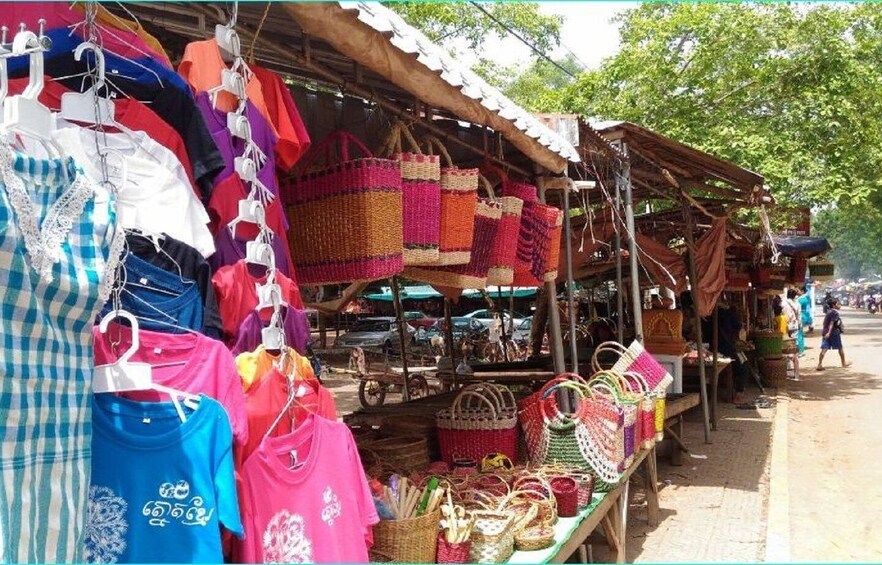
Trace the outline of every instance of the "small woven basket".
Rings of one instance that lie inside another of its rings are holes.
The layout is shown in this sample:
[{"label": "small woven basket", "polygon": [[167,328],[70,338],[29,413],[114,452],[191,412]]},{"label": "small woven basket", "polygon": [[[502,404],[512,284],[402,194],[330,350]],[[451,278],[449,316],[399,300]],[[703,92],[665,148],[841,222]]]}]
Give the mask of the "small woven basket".
[{"label": "small woven basket", "polygon": [[393,520],[382,520],[373,526],[374,550],[389,556],[396,562],[407,563],[434,563],[436,558],[436,546],[441,514],[439,509],[434,512],[413,519]]},{"label": "small woven basket", "polygon": [[375,440],[361,444],[361,448],[373,452],[383,465],[396,470],[407,471],[420,470],[426,468],[431,462],[426,438],[414,436],[399,436]]},{"label": "small woven basket", "polygon": [[473,514],[475,522],[472,534],[472,545],[470,553],[470,561],[474,563],[503,563],[509,559],[514,550],[514,533],[511,527],[513,517],[509,513],[493,511],[475,510]]},{"label": "small woven basket", "polygon": [[595,482],[595,477],[591,474],[583,474],[577,480],[579,485],[578,496],[578,507],[580,511],[584,510],[591,505]]},{"label": "small woven basket", "polygon": [[516,549],[520,551],[533,551],[545,549],[554,544],[555,534],[553,527],[541,525],[525,529],[515,534],[514,540]]},{"label": "small woven basket", "polygon": [[578,484],[574,478],[567,476],[558,476],[550,478],[550,482],[557,505],[558,517],[575,517],[578,513]]},{"label": "small woven basket", "polygon": [[471,539],[464,542],[453,544],[449,543],[443,533],[439,533],[437,541],[437,563],[468,563],[471,550]]}]

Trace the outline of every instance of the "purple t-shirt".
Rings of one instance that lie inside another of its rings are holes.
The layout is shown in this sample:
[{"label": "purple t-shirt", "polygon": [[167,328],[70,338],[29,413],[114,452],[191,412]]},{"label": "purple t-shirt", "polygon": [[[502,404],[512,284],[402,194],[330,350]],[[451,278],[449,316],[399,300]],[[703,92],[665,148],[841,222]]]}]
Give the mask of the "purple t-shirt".
[{"label": "purple t-shirt", "polygon": [[[243,240],[233,237],[229,227],[223,225],[218,231],[215,237],[215,253],[208,258],[213,273],[224,266],[232,265],[246,257],[246,245],[248,240]],[[278,271],[291,278],[291,270],[284,244],[281,238],[273,236],[271,244],[275,257],[276,267]]]},{"label": "purple t-shirt", "polygon": [[[244,140],[238,137],[234,137],[227,126],[227,113],[213,107],[208,93],[204,92],[197,95],[196,102],[204,118],[206,124],[224,160],[224,169],[215,177],[214,184],[221,182],[235,172],[234,165],[234,158],[243,154],[246,145]],[[246,102],[245,114],[251,127],[252,138],[258,147],[266,154],[267,158],[262,167],[258,170],[257,177],[272,193],[278,196],[279,192],[278,183],[276,175],[276,159],[275,150],[278,139],[271,127],[261,113],[251,102]]]},{"label": "purple t-shirt", "polygon": [[[283,312],[283,328],[287,345],[293,348],[302,355],[306,355],[306,348],[311,335],[309,322],[304,311],[288,306]],[[232,349],[233,356],[241,353],[254,351],[262,342],[262,336],[261,331],[265,326],[257,311],[253,311],[243,320],[238,331],[238,338]]]}]

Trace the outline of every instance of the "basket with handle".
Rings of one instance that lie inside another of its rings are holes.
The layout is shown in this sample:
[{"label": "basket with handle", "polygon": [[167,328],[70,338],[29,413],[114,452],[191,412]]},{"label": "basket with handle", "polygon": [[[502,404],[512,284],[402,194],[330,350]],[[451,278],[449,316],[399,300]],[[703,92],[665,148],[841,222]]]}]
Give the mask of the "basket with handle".
[{"label": "basket with handle", "polygon": [[503,563],[508,560],[514,550],[514,533],[511,527],[513,520],[512,515],[505,512],[476,510],[472,512],[475,521],[471,536],[472,545],[470,555],[470,561],[474,563]]},{"label": "basket with handle", "polygon": [[524,202],[522,212],[513,282],[515,286],[541,286],[544,282],[556,280],[560,250],[563,215],[561,209],[536,202]]},{"label": "basket with handle", "polygon": [[603,371],[594,375],[588,382],[588,387],[593,391],[619,406],[622,410],[622,436],[623,458],[620,470],[622,472],[630,466],[639,447],[636,442],[637,436],[637,425],[638,409],[636,404],[623,398],[621,387],[616,373]]},{"label": "basket with handle", "polygon": [[374,550],[390,557],[396,562],[403,563],[434,563],[436,558],[436,546],[441,514],[440,509],[435,511],[415,518],[395,520],[380,520],[373,528]]},{"label": "basket with handle", "polygon": [[645,380],[638,373],[626,372],[619,377],[626,395],[636,399],[638,406],[638,417],[639,441],[641,449],[649,449],[655,444],[655,400]]},{"label": "basket with handle", "polygon": [[[298,165],[293,178],[289,180],[283,192],[290,229],[288,238],[299,284],[330,284],[387,278],[400,273],[403,267],[401,176],[400,164],[393,160],[376,158],[356,137],[346,132],[336,131],[317,144],[313,145]],[[353,146],[364,156],[354,159],[349,152]]]},{"label": "basket with handle", "polygon": [[524,501],[528,501],[535,505],[537,511],[534,520],[522,523],[523,529],[539,525],[553,526],[558,520],[557,502],[551,486],[545,477],[537,473],[531,473],[518,478],[512,485],[512,492],[500,504],[500,509],[511,507]]},{"label": "basket with handle", "polygon": [[651,430],[651,434],[654,440],[650,446],[656,441],[663,440],[664,430],[666,399],[666,389],[653,390],[646,381],[639,373],[631,372],[626,372],[623,376],[630,381],[635,381],[641,386],[648,401],[652,407],[652,427],[644,429],[644,442],[648,439],[647,433]]},{"label": "basket with handle", "polygon": [[[490,268],[488,272],[488,284],[495,285],[511,285],[514,280],[514,271],[517,259],[517,244],[519,236],[524,200],[516,196],[504,195],[496,198],[502,209],[502,213],[497,234],[490,257]],[[493,171],[497,173],[504,182],[508,182],[508,177],[504,170],[494,166]],[[487,188],[488,192],[492,194],[492,186],[486,178],[482,176],[482,180]]]},{"label": "basket with handle", "polygon": [[592,368],[598,372],[604,370],[600,362],[600,356],[604,353],[613,353],[618,357],[611,368],[612,371],[620,374],[630,371],[638,373],[643,377],[649,387],[653,390],[662,390],[666,388],[673,382],[673,378],[668,372],[655,358],[652,354],[645,349],[639,341],[635,340],[626,348],[618,342],[610,341],[601,343],[595,350],[592,357]]},{"label": "basket with handle", "polygon": [[[398,122],[393,125],[379,154],[390,157],[400,162],[402,182],[403,241],[404,251],[404,265],[432,265],[438,263],[440,255],[439,249],[441,212],[440,156],[423,154],[418,144],[407,127],[403,122]],[[403,149],[403,141],[408,143],[408,152]]]},{"label": "basket with handle", "polygon": [[463,457],[480,461],[486,454],[496,452],[504,454],[514,463],[517,458],[517,445],[518,435],[516,402],[511,392],[505,387],[488,384],[467,386],[456,398],[451,406],[438,412],[436,418],[442,460],[452,463],[455,458]]},{"label": "basket with handle", "polygon": [[463,542],[453,543],[447,541],[446,537],[443,533],[439,533],[437,543],[437,563],[468,563],[471,550],[471,540],[467,540]]},{"label": "basket with handle", "polygon": [[428,153],[432,155],[433,149],[437,149],[446,164],[440,168],[440,219],[439,258],[438,265],[457,265],[468,264],[471,258],[474,229],[474,217],[477,201],[479,170],[475,168],[469,169],[462,169],[455,166],[448,152],[441,141],[433,136],[426,136],[424,140],[428,147]]},{"label": "basket with handle", "polygon": [[542,525],[538,525],[523,530],[515,534],[514,540],[515,542],[515,548],[519,551],[535,551],[545,549],[554,544],[555,534],[554,529],[549,526]]},{"label": "basket with handle", "polygon": [[438,267],[429,266],[409,267],[405,270],[405,276],[413,280],[430,284],[447,296],[458,296],[464,288],[485,288],[487,284],[487,276],[490,266],[490,253],[493,247],[502,213],[501,207],[497,202],[485,199],[478,199],[474,216],[474,232],[470,259],[467,264]]},{"label": "basket with handle", "polygon": [[544,462],[547,454],[548,440],[545,429],[545,420],[540,403],[555,405],[555,397],[546,396],[545,392],[557,384],[570,380],[584,383],[583,379],[575,373],[565,373],[547,381],[540,390],[535,392],[518,402],[518,418],[524,434],[526,450],[531,462],[535,464],[540,464]]}]

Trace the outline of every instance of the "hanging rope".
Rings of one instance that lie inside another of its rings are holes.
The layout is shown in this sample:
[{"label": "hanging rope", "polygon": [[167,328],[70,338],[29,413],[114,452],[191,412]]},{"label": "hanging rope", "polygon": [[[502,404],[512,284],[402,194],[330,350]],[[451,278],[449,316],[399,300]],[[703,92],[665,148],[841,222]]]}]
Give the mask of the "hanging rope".
[{"label": "hanging rope", "polygon": [[759,214],[765,235],[768,239],[772,254],[771,259],[772,264],[778,264],[780,257],[780,253],[772,235],[771,224],[764,205],[760,205],[759,210]]},{"label": "hanging rope", "polygon": [[258,26],[252,38],[247,57],[247,59],[250,64],[254,64],[254,52],[257,41],[271,9],[272,2],[267,2],[266,6]]}]

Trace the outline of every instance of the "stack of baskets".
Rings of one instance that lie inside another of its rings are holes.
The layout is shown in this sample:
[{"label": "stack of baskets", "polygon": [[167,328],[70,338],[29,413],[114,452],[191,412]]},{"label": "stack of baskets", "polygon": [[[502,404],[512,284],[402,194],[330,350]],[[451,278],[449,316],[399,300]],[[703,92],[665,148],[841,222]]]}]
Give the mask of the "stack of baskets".
[{"label": "stack of baskets", "polygon": [[753,337],[760,372],[770,386],[777,388],[786,385],[787,369],[787,359],[783,356],[790,353],[785,350],[785,341],[780,333],[774,330],[763,330],[754,332]]}]

